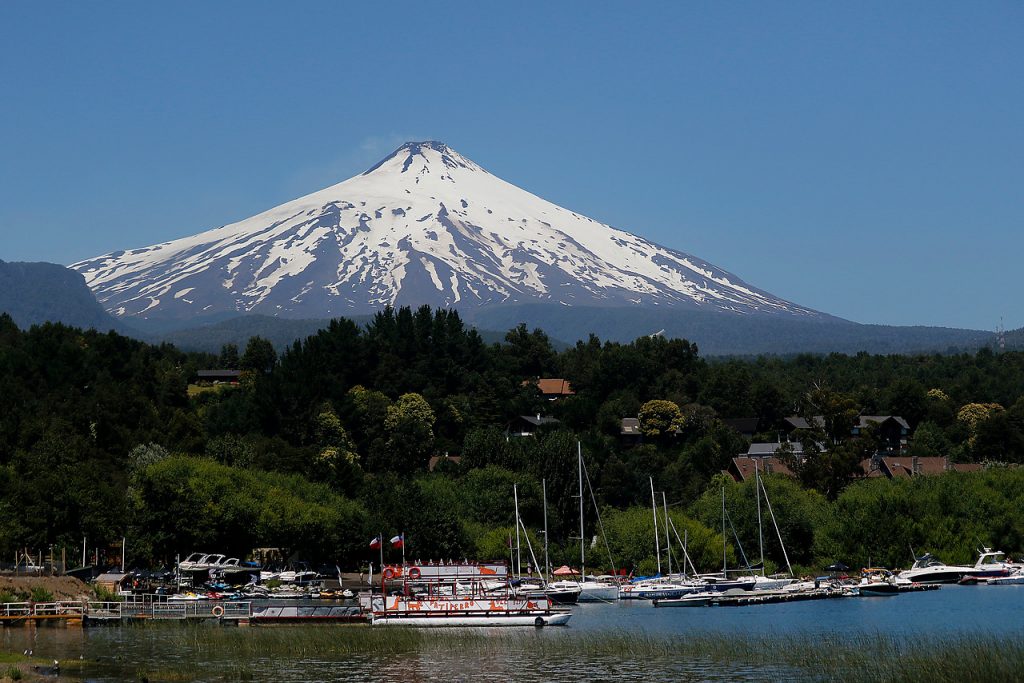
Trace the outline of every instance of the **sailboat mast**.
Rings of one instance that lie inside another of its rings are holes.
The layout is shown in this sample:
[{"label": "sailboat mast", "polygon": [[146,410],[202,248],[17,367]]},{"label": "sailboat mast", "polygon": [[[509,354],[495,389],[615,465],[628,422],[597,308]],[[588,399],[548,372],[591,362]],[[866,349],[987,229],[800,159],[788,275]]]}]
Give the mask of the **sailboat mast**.
[{"label": "sailboat mast", "polygon": [[652,500],[652,514],[654,525],[654,536],[656,549],[657,571],[660,576],[661,573],[660,550],[660,545],[657,516],[656,499],[653,484],[653,478],[649,476]]},{"label": "sailboat mast", "polygon": [[767,492],[762,479],[761,485],[772,521],[777,534],[777,535],[790,576],[793,576],[793,572],[783,540],[775,517],[773,511]]},{"label": "sailboat mast", "polygon": [[666,538],[666,549],[668,565],[668,574],[672,575],[672,568],[669,529],[669,521],[665,491],[662,492],[664,515],[665,524],[664,522]]},{"label": "sailboat mast", "polygon": [[520,521],[518,505],[518,499],[517,484],[513,484],[514,494],[515,515],[516,537],[516,559],[515,572],[521,579],[520,530]]},{"label": "sailboat mast", "polygon": [[542,479],[543,504],[544,516],[544,556],[545,578],[545,582],[550,580],[550,568],[548,550],[548,536],[547,513],[546,484],[546,479]]},{"label": "sailboat mast", "polygon": [[583,475],[583,466],[582,459],[581,442],[578,441],[578,459],[579,481],[580,533],[580,552],[581,556],[580,579],[582,581],[585,571],[585,547],[584,520]]},{"label": "sailboat mast", "polygon": [[722,510],[722,525],[723,547],[723,577],[727,579],[727,566],[726,543],[726,530],[725,507],[725,491],[723,486],[721,490]]},{"label": "sailboat mast", "polygon": [[756,460],[754,461],[755,469],[755,485],[757,504],[757,516],[758,522],[759,544],[760,560],[762,575],[764,577],[764,556],[763,539],[762,524],[761,507],[760,484],[758,464]]}]

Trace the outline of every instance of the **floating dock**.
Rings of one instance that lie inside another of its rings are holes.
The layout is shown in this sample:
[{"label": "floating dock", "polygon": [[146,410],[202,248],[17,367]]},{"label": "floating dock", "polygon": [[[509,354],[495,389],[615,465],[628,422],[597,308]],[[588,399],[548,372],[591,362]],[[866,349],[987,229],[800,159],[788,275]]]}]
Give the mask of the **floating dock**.
[{"label": "floating dock", "polygon": [[69,625],[87,625],[120,624],[136,621],[211,621],[236,624],[354,622],[367,622],[367,615],[360,607],[353,605],[280,605],[254,606],[252,602],[236,601],[181,601],[70,602],[38,603],[27,602],[0,604],[0,625],[7,626],[44,623],[61,623]]}]

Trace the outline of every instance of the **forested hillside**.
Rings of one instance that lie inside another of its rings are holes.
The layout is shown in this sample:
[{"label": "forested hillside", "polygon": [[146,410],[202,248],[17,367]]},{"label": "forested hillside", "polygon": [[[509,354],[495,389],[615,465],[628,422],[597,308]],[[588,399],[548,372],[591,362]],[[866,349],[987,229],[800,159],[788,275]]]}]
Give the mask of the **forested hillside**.
[{"label": "forested hillside", "polygon": [[[977,473],[897,480],[857,481],[857,463],[876,446],[870,435],[850,440],[848,421],[859,414],[902,415],[915,431],[911,454],[948,456],[955,461],[1020,463],[1024,456],[1024,353],[912,356],[830,355],[709,362],[686,340],[643,337],[625,345],[592,338],[557,352],[543,331],[513,328],[501,344],[487,344],[452,311],[406,308],[381,312],[363,327],[342,318],[280,354],[258,336],[241,349],[227,345],[219,356],[183,353],[170,345],[154,346],[119,336],[49,324],[22,330],[6,315],[0,318],[0,552],[9,558],[17,548],[114,544],[126,535],[131,564],[167,564],[176,554],[204,549],[243,555],[254,546],[286,546],[310,558],[353,567],[374,557],[366,542],[376,534],[405,532],[411,557],[501,558],[513,523],[512,486],[517,484],[523,522],[531,529],[542,529],[542,485],[546,487],[553,559],[571,563],[578,552],[577,441],[595,494],[585,494],[587,534],[598,534],[597,504],[614,553],[592,549],[593,562],[649,571],[655,560],[649,518],[650,483],[665,493],[680,533],[688,529],[692,554],[712,567],[721,560],[720,497],[723,485],[739,539],[749,557],[757,537],[752,484],[734,484],[719,474],[749,443],[722,419],[757,416],[767,441],[786,415],[825,415],[825,429],[797,436],[828,445],[795,480],[770,475],[767,485],[792,560],[802,568],[829,561],[906,563],[908,544],[966,562],[980,539],[1012,552],[1024,549],[1024,470],[998,465]],[[190,386],[198,370],[231,366],[243,371],[238,385]],[[568,378],[575,393],[552,401],[542,397],[534,382],[540,377]],[[522,415],[555,417],[530,436],[510,435]],[[620,437],[621,418],[640,415],[643,438],[638,442]],[[776,541],[766,548],[770,564],[783,563]],[[735,538],[728,538],[732,558],[741,557]],[[443,457],[432,473],[427,465],[433,455]]]}]

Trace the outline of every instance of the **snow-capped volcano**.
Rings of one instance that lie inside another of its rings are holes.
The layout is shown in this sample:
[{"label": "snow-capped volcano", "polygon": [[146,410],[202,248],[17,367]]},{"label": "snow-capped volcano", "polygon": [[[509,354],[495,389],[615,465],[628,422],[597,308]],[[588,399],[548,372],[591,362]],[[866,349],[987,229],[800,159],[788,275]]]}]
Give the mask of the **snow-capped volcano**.
[{"label": "snow-capped volcano", "polygon": [[731,274],[690,255],[667,248],[560,207],[501,180],[441,142],[410,142],[361,175],[230,225],[153,246],[108,254],[73,264],[107,310],[116,315],[179,319],[224,312],[259,313],[289,317],[328,317],[371,312],[387,305],[431,305],[469,309],[496,304],[543,302],[567,305],[629,305],[697,308],[738,313],[778,313],[809,318],[821,315],[752,287]]}]

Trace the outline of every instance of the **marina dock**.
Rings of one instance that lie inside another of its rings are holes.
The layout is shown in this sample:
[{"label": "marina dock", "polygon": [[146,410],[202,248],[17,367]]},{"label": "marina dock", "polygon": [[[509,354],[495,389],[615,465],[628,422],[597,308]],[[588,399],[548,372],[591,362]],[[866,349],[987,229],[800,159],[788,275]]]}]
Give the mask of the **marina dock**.
[{"label": "marina dock", "polygon": [[306,604],[258,605],[245,601],[201,601],[181,602],[159,601],[136,601],[112,602],[63,602],[41,603],[24,602],[0,604],[0,626],[15,626],[27,624],[53,623],[69,625],[87,625],[120,624],[135,621],[215,621],[234,624],[356,622],[366,622],[366,614],[356,605],[314,605]]}]

